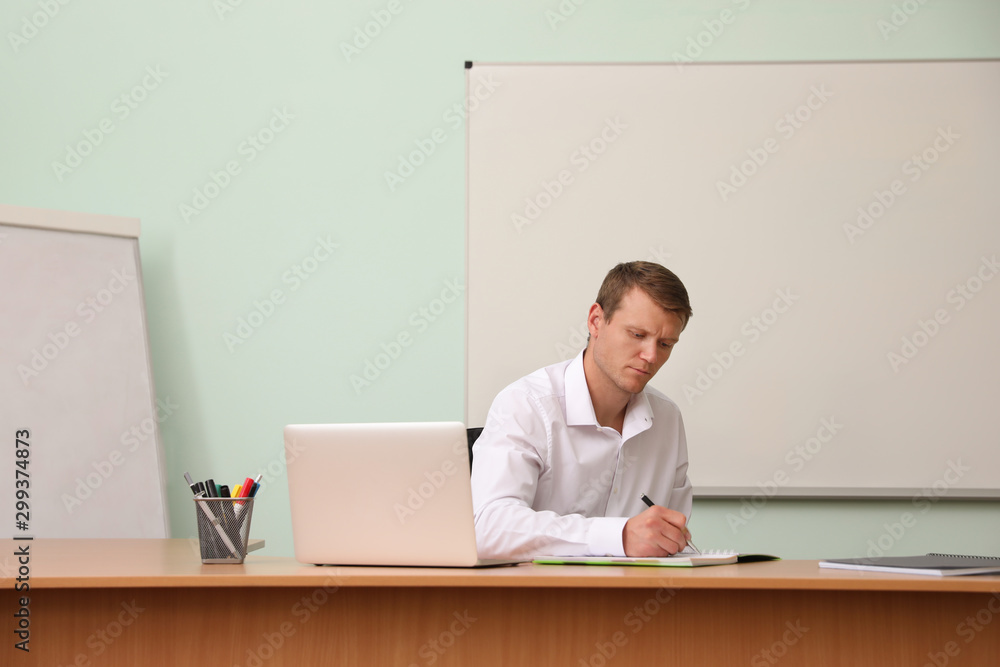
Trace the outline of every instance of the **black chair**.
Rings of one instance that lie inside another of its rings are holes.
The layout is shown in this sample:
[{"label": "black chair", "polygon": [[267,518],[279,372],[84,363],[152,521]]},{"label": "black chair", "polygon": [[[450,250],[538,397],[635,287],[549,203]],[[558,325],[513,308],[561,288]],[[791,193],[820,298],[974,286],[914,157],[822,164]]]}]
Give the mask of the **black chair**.
[{"label": "black chair", "polygon": [[470,469],[471,470],[473,455],[473,446],[475,442],[484,430],[481,426],[480,428],[468,428],[467,431],[468,448]]}]

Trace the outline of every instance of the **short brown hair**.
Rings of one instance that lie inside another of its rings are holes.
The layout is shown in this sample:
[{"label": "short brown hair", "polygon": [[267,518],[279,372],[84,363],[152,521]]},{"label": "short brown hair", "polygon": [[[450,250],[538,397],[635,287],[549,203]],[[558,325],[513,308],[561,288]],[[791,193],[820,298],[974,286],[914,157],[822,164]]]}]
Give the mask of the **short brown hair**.
[{"label": "short brown hair", "polygon": [[635,261],[617,264],[606,276],[599,290],[596,301],[601,307],[606,321],[610,321],[613,314],[619,307],[623,297],[636,287],[642,290],[665,311],[675,313],[682,319],[685,327],[693,314],[687,291],[680,279],[672,272],[659,264],[646,261]]}]

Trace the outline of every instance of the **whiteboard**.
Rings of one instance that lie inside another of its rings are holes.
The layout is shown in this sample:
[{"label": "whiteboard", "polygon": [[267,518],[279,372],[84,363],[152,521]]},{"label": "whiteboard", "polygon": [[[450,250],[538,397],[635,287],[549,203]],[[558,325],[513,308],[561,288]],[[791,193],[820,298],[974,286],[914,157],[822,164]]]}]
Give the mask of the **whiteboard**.
[{"label": "whiteboard", "polygon": [[1000,280],[995,280],[1000,256],[1000,61],[691,64],[476,64],[466,72],[470,94],[484,80],[497,91],[472,109],[467,131],[467,423],[481,426],[493,396],[504,386],[535,369],[576,355],[586,342],[585,315],[606,272],[620,260],[656,260],[676,272],[689,289],[694,315],[670,359],[651,384],[678,402],[687,427],[691,477],[697,495],[899,496],[930,493],[952,497],[1000,497],[1000,454],[994,405],[1000,393]]},{"label": "whiteboard", "polygon": [[[153,388],[138,247],[139,222],[131,219],[0,205],[0,404],[0,502],[9,516],[0,529],[2,537],[168,537],[163,459],[158,424],[177,408],[168,401],[156,401]],[[28,490],[29,515],[26,529],[18,529],[14,515],[16,490]],[[29,451],[27,466],[17,467],[16,449]],[[15,443],[18,432],[25,432],[27,445]]]}]

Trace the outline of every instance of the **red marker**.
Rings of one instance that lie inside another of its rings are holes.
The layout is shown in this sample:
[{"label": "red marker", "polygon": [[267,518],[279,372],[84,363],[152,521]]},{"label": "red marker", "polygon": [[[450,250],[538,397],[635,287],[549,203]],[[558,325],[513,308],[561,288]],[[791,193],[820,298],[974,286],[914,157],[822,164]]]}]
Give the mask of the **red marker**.
[{"label": "red marker", "polygon": [[247,477],[240,490],[239,498],[244,498],[248,497],[254,482],[252,478]]}]

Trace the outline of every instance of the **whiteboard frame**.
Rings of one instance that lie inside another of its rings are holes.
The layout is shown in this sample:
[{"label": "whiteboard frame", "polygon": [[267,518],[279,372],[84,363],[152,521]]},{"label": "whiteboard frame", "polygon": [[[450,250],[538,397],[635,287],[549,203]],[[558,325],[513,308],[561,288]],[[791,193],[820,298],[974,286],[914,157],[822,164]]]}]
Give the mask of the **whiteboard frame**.
[{"label": "whiteboard frame", "polygon": [[[784,499],[806,499],[879,500],[912,499],[933,493],[933,497],[954,500],[971,500],[1000,499],[1000,488],[950,488],[939,494],[932,489],[912,487],[871,488],[847,486],[780,486],[766,491],[758,486],[733,485],[729,486],[694,486],[694,497],[705,499],[744,498],[763,495]],[[820,64],[827,62],[833,64],[907,64],[953,62],[958,63],[998,63],[1000,59],[995,58],[925,59],[898,60],[886,59],[866,59],[829,61],[811,60],[767,61],[728,61],[685,63],[684,67],[695,66],[702,67],[756,65]],[[554,67],[583,67],[648,66],[653,67],[680,66],[670,62],[525,62],[467,61],[465,67],[467,100],[472,98],[472,77],[476,67],[531,67],[535,66]],[[471,210],[470,171],[471,122],[467,122],[465,127],[466,151],[466,223],[465,256],[466,286],[470,285],[471,244],[470,239]],[[465,296],[466,315],[465,332],[465,356],[464,417],[467,423],[469,419],[470,363],[469,327],[470,297],[471,290],[467,288]]]},{"label": "whiteboard frame", "polygon": [[[131,239],[135,262],[135,270],[141,319],[147,376],[150,380],[150,395],[149,413],[156,416],[157,402],[151,357],[148,320],[146,312],[144,284],[138,240],[141,226],[140,219],[98,214],[47,209],[0,204],[0,224],[17,227],[121,237]],[[154,431],[152,435],[156,454],[159,487],[157,495],[160,503],[163,521],[159,531],[165,539],[170,537],[170,526],[169,507],[166,490],[167,486],[165,457],[158,419],[152,419]]]},{"label": "whiteboard frame", "polygon": [[140,231],[140,221],[136,218],[128,218],[87,213],[51,210],[0,204],[0,223],[13,226],[28,227],[51,230],[110,235],[138,239]]}]

